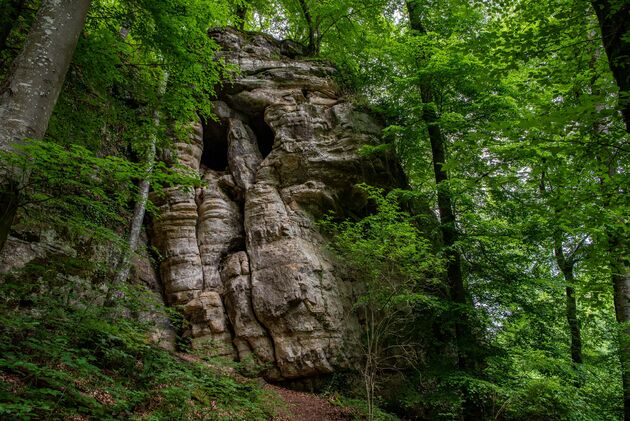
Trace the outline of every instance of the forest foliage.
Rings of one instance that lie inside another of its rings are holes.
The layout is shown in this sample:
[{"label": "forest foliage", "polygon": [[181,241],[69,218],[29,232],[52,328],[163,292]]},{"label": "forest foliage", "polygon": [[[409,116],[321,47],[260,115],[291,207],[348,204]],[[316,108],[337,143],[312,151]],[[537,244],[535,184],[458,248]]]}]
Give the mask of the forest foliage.
[{"label": "forest foliage", "polygon": [[[630,44],[630,2],[626,0],[405,0],[168,0],[94,0],[44,139],[2,153],[0,174],[29,174],[21,187],[19,225],[51,226],[86,243],[106,240],[124,248],[139,181],[147,176],[147,155],[155,139],[160,150],[185,135],[193,118],[211,118],[211,101],[218,85],[234,71],[213,58],[217,47],[206,33],[209,27],[229,25],[303,42],[310,56],[330,61],[339,69],[338,84],[348,98],[384,118],[383,145],[363,149],[367,155],[395,149],[407,175],[409,189],[386,192],[367,186],[359,187],[376,212],[366,217],[345,220],[333,214],[320,223],[336,251],[349,262],[348,276],[365,282],[366,290],[355,306],[364,326],[359,396],[367,400],[369,418],[375,404],[405,419],[612,420],[630,416],[630,324],[629,180],[630,136],[623,116],[627,109],[629,63],[624,53]],[[112,308],[75,307],[85,297],[55,297],[81,276],[108,284],[113,256],[106,256],[89,270],[78,270],[75,261],[26,267],[22,285],[13,278],[1,282],[0,372],[26,378],[21,395],[1,386],[0,416],[68,415],[83,412],[115,418],[152,404],[156,419],[168,419],[176,409],[183,420],[196,415],[170,404],[171,399],[196,400],[209,389],[220,399],[233,392],[242,396],[234,406],[242,419],[267,417],[260,392],[207,376],[144,344],[147,328],[118,317]],[[12,60],[19,54],[42,0],[5,0],[0,3],[0,78],[9,80]],[[57,365],[93,377],[122,403],[110,410],[81,394],[80,385],[59,395],[68,374]],[[160,164],[150,173],[150,184],[157,193],[165,185],[196,185],[196,177]],[[53,326],[30,310],[39,306],[54,314],[60,324]],[[97,354],[116,368],[110,374],[93,357]],[[148,401],[151,393],[161,393],[159,405]],[[55,296],[54,301],[34,293],[40,290]],[[129,365],[140,359],[144,364],[138,371]],[[151,371],[156,364],[169,370]],[[159,386],[171,382],[174,390]]]}]

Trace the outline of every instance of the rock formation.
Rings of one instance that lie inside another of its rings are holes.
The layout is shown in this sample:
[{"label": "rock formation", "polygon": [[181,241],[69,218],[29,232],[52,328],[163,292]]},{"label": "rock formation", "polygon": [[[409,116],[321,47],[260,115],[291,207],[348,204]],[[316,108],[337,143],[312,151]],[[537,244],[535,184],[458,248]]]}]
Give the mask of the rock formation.
[{"label": "rock formation", "polygon": [[402,184],[402,174],[394,159],[361,157],[358,151],[362,145],[379,143],[381,127],[373,117],[358,110],[343,98],[334,81],[335,69],[325,62],[295,59],[302,52],[299,45],[260,34],[245,34],[229,29],[211,30],[210,35],[223,47],[219,58],[240,68],[238,76],[221,88],[214,110],[217,119],[198,124],[189,143],[176,144],[179,162],[202,175],[203,186],[194,190],[171,189],[158,203],[161,216],[153,222],[153,241],[163,257],[160,270],[167,300],[182,311],[189,324],[185,332],[194,347],[208,354],[241,359],[252,358],[267,367],[264,375],[276,381],[322,375],[352,364],[354,356],[350,346],[358,337],[358,323],[351,309],[356,290],[351,281],[342,279],[339,268],[326,246],[326,239],[319,233],[316,220],[330,210],[349,214],[360,212],[366,202],[353,186],[359,182],[392,187]]}]

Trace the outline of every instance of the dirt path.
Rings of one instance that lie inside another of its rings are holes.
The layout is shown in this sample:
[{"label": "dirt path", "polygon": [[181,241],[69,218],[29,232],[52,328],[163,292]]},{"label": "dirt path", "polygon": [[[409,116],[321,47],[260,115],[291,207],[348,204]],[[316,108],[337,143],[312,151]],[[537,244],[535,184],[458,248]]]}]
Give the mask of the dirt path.
[{"label": "dirt path", "polygon": [[[272,421],[344,421],[365,420],[356,416],[351,409],[339,407],[320,397],[312,393],[300,392],[287,389],[266,383],[263,388],[276,392],[286,404],[286,408],[279,409],[278,414]],[[230,376],[234,378],[238,381],[246,381],[249,380],[237,374],[235,370],[231,368],[213,365],[193,355],[184,353],[177,353],[176,355],[183,360],[190,362],[199,362],[224,375]]]},{"label": "dirt path", "polygon": [[356,419],[348,409],[339,407],[334,405],[322,398],[310,393],[300,392],[286,389],[272,385],[266,385],[265,388],[275,391],[287,404],[287,408],[281,411],[272,421],[343,421]]}]

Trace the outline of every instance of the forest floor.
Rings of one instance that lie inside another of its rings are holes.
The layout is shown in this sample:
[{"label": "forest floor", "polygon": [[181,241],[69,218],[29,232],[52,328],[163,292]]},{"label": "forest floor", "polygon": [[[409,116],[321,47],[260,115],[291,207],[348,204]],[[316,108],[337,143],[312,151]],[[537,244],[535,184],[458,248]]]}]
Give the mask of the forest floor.
[{"label": "forest floor", "polygon": [[274,418],[273,421],[341,421],[358,419],[351,409],[337,406],[322,398],[312,393],[300,392],[291,390],[268,384],[264,387],[273,391],[279,395],[283,401],[287,404],[286,408],[282,408]]},{"label": "forest floor", "polygon": [[[278,413],[274,416],[273,421],[334,421],[361,420],[365,418],[357,414],[357,411],[350,408],[333,404],[328,400],[313,393],[295,391],[267,383],[264,383],[264,388],[273,392],[279,396],[281,402],[285,404],[276,409]],[[233,369],[219,366],[209,363],[194,355],[183,353],[178,353],[177,356],[181,359],[190,362],[196,362],[201,363],[216,371],[234,378],[240,381],[245,381],[245,378],[237,374]]]}]

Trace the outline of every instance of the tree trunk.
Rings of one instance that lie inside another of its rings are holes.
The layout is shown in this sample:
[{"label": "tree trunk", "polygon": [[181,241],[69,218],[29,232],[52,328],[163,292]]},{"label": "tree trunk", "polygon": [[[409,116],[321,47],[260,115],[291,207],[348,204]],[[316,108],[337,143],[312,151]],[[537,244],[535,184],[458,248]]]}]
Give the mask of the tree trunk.
[{"label": "tree trunk", "polygon": [[623,0],[592,0],[591,2],[597,15],[602,34],[603,45],[608,56],[609,65],[620,91],[619,96],[619,104],[627,131],[630,132],[630,3]]},{"label": "tree trunk", "polygon": [[[436,109],[430,87],[422,86],[423,103],[423,119],[426,124],[431,145],[433,168],[437,191],[438,209],[440,220],[440,230],[445,251],[448,286],[451,301],[457,306],[455,326],[456,340],[458,352],[458,369],[471,373],[476,372],[476,362],[472,351],[475,346],[474,336],[471,331],[472,325],[469,313],[469,306],[461,269],[461,255],[456,246],[458,236],[453,205],[448,185],[448,174],[443,168],[446,162],[445,140],[441,132],[441,128],[437,122],[438,118]],[[471,420],[477,420],[482,418],[482,412],[478,403],[466,399],[463,410],[464,419]]]},{"label": "tree trunk", "polygon": [[248,8],[246,4],[242,3],[239,3],[236,7],[235,14],[237,18],[237,25],[238,29],[243,30],[244,30],[247,17]]},{"label": "tree trunk", "polygon": [[308,30],[308,39],[307,52],[310,56],[319,53],[319,41],[317,35],[317,29],[312,17],[310,10],[305,0],[299,0],[300,5],[306,21]]},{"label": "tree trunk", "polygon": [[7,40],[16,21],[20,15],[27,0],[10,0],[0,7],[0,51],[3,51],[6,47]]},{"label": "tree trunk", "polygon": [[[630,29],[630,4],[626,3],[617,14],[611,14],[611,5],[608,0],[591,0],[597,14],[602,34],[604,46],[608,56],[609,65],[620,89],[620,104],[626,129],[630,134],[630,103],[626,102],[624,108],[623,92],[628,93],[630,73],[627,66],[630,66],[630,42],[621,40],[619,34],[627,33]],[[628,261],[627,244],[614,230],[609,229],[606,233],[605,248],[610,263],[615,313],[618,324],[625,325],[630,321],[630,262]],[[618,331],[619,353],[619,359],[622,371],[622,380],[624,407],[624,419],[630,420],[630,328]],[[596,157],[598,163],[608,168],[607,177],[599,177],[603,195],[603,208],[610,208],[612,199],[612,193],[607,191],[608,185],[608,179],[616,175],[617,163],[609,149],[604,147],[603,152]],[[602,121],[596,121],[593,126],[593,133],[595,138],[606,133],[606,123]],[[599,56],[601,47],[597,46],[589,66],[591,70],[595,70],[595,65]],[[596,83],[598,75],[594,71],[591,83],[591,89],[594,94],[601,95]],[[600,111],[604,108],[604,104],[597,104],[595,110]],[[625,60],[626,69],[625,74],[620,65]],[[613,24],[616,19],[617,25]]]},{"label": "tree trunk", "polygon": [[[152,138],[147,159],[147,176],[141,181],[140,186],[139,198],[135,206],[128,242],[128,248],[124,251],[117,268],[114,284],[118,284],[127,280],[131,266],[131,259],[137,248],[141,229],[143,224],[150,187],[149,177],[153,171],[156,153],[156,139]],[[159,119],[156,111],[155,118],[159,124]]]},{"label": "tree trunk", "polygon": [[[613,289],[613,296],[616,320],[623,328],[618,330],[619,358],[622,371],[622,377],[624,408],[624,419],[630,420],[630,284],[630,257],[627,252],[628,248],[627,240],[619,230],[623,230],[623,226],[615,229],[615,225],[607,223],[604,242],[604,249],[607,254],[611,273],[611,282]],[[622,194],[619,190],[610,191],[608,180],[616,175],[618,162],[613,158],[612,153],[606,148],[598,160],[607,165],[608,169],[607,177],[600,177],[600,182],[603,198],[602,204],[604,209],[610,209],[613,205],[613,196]],[[622,217],[620,224],[626,224]]]},{"label": "tree trunk", "polygon": [[627,255],[625,255],[626,246],[618,234],[610,233],[608,238],[611,267],[611,279],[613,284],[615,313],[617,322],[625,327],[619,333],[619,345],[620,359],[622,370],[622,380],[624,392],[624,412],[626,420],[630,420],[630,328],[628,325],[630,322],[630,263]]},{"label": "tree trunk", "polygon": [[[60,92],[90,5],[91,0],[43,0],[22,51],[15,60],[6,86],[0,94],[0,149],[7,151],[12,149],[12,145],[24,142],[29,138],[42,138],[47,128],[50,117]],[[4,246],[11,225],[18,208],[20,184],[16,180],[25,182],[28,177],[23,174],[1,174],[0,193],[4,196],[9,195],[13,199],[0,202],[0,252]]]},{"label": "tree trunk", "polygon": [[[628,221],[620,214],[614,217],[622,220],[615,221],[622,225],[616,229],[614,224],[606,223],[605,237],[603,248],[607,254],[609,264],[611,271],[611,282],[613,289],[614,304],[616,320],[624,328],[618,330],[619,354],[619,359],[622,371],[623,396],[624,400],[624,419],[630,420],[630,327],[630,269],[630,256],[627,252],[628,248],[628,241],[623,235],[623,227]],[[603,198],[602,207],[615,215],[614,208],[614,196],[624,194],[614,186],[612,192],[608,181],[616,176],[618,163],[613,153],[606,147],[597,158],[599,163],[608,167],[606,177],[600,176],[600,185]]]},{"label": "tree trunk", "polygon": [[[582,355],[582,345],[580,328],[577,316],[577,304],[575,296],[575,291],[573,286],[567,286],[565,290],[566,296],[566,314],[571,336],[571,359],[574,364],[580,364],[583,362]],[[566,274],[565,275],[565,281],[569,284],[573,282],[573,278]]]},{"label": "tree trunk", "polygon": [[[619,88],[619,105],[627,132],[630,133],[630,2],[618,0],[592,0],[591,2],[597,15],[602,34],[603,44],[608,57],[608,62],[613,75]],[[608,234],[608,249],[612,271],[611,280],[613,285],[616,320],[621,325],[626,326],[630,321],[630,264],[628,260],[627,243],[617,232],[611,230]],[[622,380],[624,392],[624,418],[630,421],[630,328],[626,327],[619,334],[620,359],[622,370]],[[611,166],[613,174],[617,170]]]},{"label": "tree trunk", "polygon": [[[131,258],[137,247],[146,209],[150,187],[150,177],[153,172],[155,162],[157,137],[152,133],[146,160],[147,162],[147,172],[146,177],[140,182],[140,196],[138,201],[135,206],[128,243],[128,248],[124,251],[117,268],[114,284],[118,284],[126,281],[129,275],[131,264]],[[159,98],[163,97],[168,81],[168,74],[166,71],[161,78],[158,95]],[[160,114],[157,107],[153,114],[153,123],[156,130],[160,124]]]},{"label": "tree trunk", "polygon": [[562,246],[562,241],[557,237],[554,242],[554,251],[556,262],[564,277],[566,284],[565,290],[566,296],[566,316],[570,332],[571,344],[571,359],[574,364],[580,364],[583,362],[582,355],[582,345],[580,328],[577,313],[577,305],[574,287],[575,282],[574,273],[574,263],[572,257],[566,258]]},{"label": "tree trunk", "polygon": [[[458,369],[471,373],[476,371],[477,362],[473,356],[475,345],[474,335],[471,330],[472,325],[468,311],[470,307],[464,285],[461,267],[461,255],[455,246],[458,238],[454,208],[448,183],[449,179],[448,174],[444,168],[446,161],[446,140],[443,135],[438,121],[439,117],[437,108],[435,104],[433,89],[429,84],[420,82],[420,88],[423,105],[423,120],[426,125],[431,146],[434,175],[437,191],[438,210],[440,218],[440,229],[445,251],[448,286],[450,298],[458,308],[456,314],[455,329],[458,352]],[[419,6],[415,1],[406,1],[411,29],[419,34],[427,34],[421,19]],[[463,419],[477,420],[483,417],[482,409],[478,402],[466,399],[463,409]]]},{"label": "tree trunk", "polygon": [[[438,113],[434,103],[433,89],[425,83],[420,86],[423,105],[423,120],[427,126],[428,135],[430,139],[435,182],[437,187],[438,209],[440,220],[440,229],[444,245],[447,251],[447,275],[451,299],[458,304],[466,303],[466,296],[461,269],[461,256],[458,250],[454,247],[457,240],[457,233],[455,225],[455,218],[451,196],[448,186],[448,175],[443,167],[446,161],[445,141],[438,122]],[[425,33],[417,8],[416,4],[412,2],[407,2],[411,28],[421,34]]]}]

